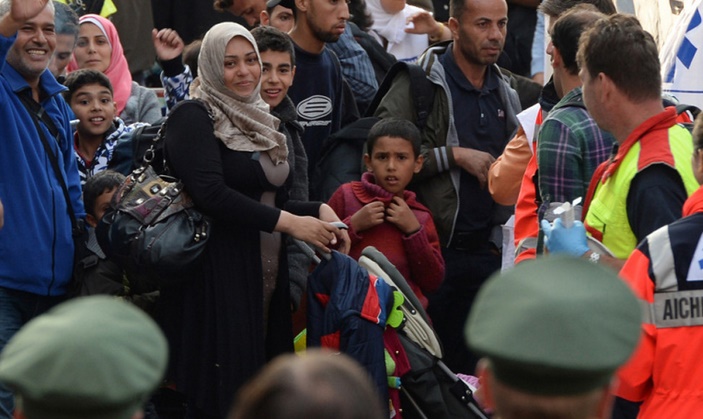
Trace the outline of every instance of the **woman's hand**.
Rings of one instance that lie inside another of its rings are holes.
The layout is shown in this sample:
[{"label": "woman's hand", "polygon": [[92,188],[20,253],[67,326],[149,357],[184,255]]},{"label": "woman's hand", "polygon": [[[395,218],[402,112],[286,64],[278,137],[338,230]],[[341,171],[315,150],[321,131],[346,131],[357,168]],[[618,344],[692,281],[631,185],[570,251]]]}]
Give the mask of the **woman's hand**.
[{"label": "woman's hand", "polygon": [[[338,229],[337,240],[337,250],[342,253],[348,254],[351,246],[351,240],[348,233],[347,229]],[[326,204],[322,204],[319,211],[319,216],[320,220],[331,223],[336,222],[341,222],[341,221],[337,214],[330,206]]]},{"label": "woman's hand", "polygon": [[342,241],[337,238],[345,237],[348,242],[348,235],[340,229],[329,222],[324,221],[310,216],[297,216],[283,210],[275,229],[275,230],[285,233],[295,238],[303,241],[327,253],[331,252],[330,247],[334,246],[338,244],[343,245]]}]

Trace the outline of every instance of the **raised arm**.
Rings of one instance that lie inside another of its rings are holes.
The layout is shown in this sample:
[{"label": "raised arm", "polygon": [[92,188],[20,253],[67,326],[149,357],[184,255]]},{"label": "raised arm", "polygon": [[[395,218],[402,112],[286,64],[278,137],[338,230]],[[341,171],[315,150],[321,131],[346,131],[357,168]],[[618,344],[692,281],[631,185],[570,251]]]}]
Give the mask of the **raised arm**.
[{"label": "raised arm", "polygon": [[48,0],[11,0],[11,5],[10,12],[0,17],[0,33],[2,36],[9,37],[14,35],[19,29],[24,22],[36,16],[46,7]]},{"label": "raised arm", "polygon": [[159,30],[155,29],[152,30],[152,41],[154,45],[158,61],[163,70],[160,76],[164,91],[167,108],[172,109],[177,103],[190,98],[189,94],[189,90],[193,77],[191,69],[182,63],[182,54],[185,47],[184,42],[175,30],[167,28]]}]

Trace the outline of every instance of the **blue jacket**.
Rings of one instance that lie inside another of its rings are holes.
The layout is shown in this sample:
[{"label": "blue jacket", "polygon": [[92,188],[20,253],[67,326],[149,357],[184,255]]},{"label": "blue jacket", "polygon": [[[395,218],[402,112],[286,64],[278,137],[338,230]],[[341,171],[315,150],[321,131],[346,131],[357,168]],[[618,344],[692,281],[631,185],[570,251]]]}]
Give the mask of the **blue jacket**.
[{"label": "blue jacket", "polygon": [[343,352],[352,357],[365,367],[374,381],[382,400],[387,404],[388,396],[388,389],[383,336],[387,318],[393,302],[392,289],[380,278],[373,277],[351,257],[334,251],[330,260],[323,260],[317,268],[310,274],[308,285],[307,330],[307,347],[322,346]]},{"label": "blue jacket", "polygon": [[[44,295],[63,295],[72,273],[74,248],[71,232],[71,223],[60,181],[56,177],[37,132],[32,118],[16,94],[30,87],[22,76],[6,62],[6,57],[16,38],[0,36],[0,197],[4,206],[5,224],[0,233],[0,287]],[[66,89],[56,81],[49,71],[45,71],[40,77],[40,87],[43,93],[41,103],[60,131],[60,142],[56,142],[46,128],[40,124],[52,146],[59,156],[59,163],[68,186],[70,197],[78,218],[85,217],[77,166],[72,149],[70,121],[70,109],[59,93]]]}]

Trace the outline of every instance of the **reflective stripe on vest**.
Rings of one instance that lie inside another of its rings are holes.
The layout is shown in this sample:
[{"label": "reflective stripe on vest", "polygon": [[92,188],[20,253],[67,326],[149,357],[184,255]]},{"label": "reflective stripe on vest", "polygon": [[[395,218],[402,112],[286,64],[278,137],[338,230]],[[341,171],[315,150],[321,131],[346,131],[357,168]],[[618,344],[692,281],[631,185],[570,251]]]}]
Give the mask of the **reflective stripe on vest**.
[{"label": "reflective stripe on vest", "polygon": [[536,186],[533,179],[537,171],[536,150],[538,133],[543,121],[543,112],[539,111],[535,119],[534,139],[528,139],[533,154],[526,168],[515,208],[514,236],[515,248],[515,264],[527,259],[532,259],[536,257],[537,238],[539,231],[539,225]]},{"label": "reflective stripe on vest", "polygon": [[[638,244],[637,239],[631,229],[627,213],[626,202],[632,180],[638,172],[646,167],[639,168],[640,153],[646,153],[647,149],[642,151],[640,142],[636,142],[625,156],[621,164],[605,184],[599,183],[588,210],[585,221],[589,229],[593,229],[602,234],[602,241],[613,253],[618,259],[626,259]],[[699,186],[693,174],[691,163],[691,158],[693,151],[693,146],[690,134],[686,129],[677,124],[668,129],[669,148],[674,160],[674,168],[682,177],[687,194],[690,196]]]},{"label": "reflective stripe on vest", "polygon": [[697,326],[703,325],[703,290],[692,290],[680,291],[676,275],[673,251],[671,245],[668,226],[665,226],[649,235],[647,239],[651,265],[655,283],[654,296],[654,302],[650,304],[642,300],[645,316],[645,323],[653,324],[658,328]]}]

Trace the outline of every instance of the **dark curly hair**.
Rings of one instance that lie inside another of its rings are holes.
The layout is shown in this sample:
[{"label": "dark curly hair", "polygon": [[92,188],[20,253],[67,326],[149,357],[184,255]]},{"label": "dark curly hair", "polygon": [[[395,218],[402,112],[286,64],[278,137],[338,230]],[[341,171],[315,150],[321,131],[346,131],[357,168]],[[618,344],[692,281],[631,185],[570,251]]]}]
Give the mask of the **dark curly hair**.
[{"label": "dark curly hair", "polygon": [[295,53],[293,43],[289,35],[272,26],[260,26],[251,30],[251,33],[257,43],[260,54],[267,51],[281,52],[288,53],[291,58],[291,65],[295,65]]},{"label": "dark curly hair", "polygon": [[418,128],[411,122],[407,120],[398,118],[384,118],[373,125],[368,134],[366,145],[367,153],[371,154],[375,144],[380,137],[389,137],[402,138],[410,142],[413,148],[414,156],[416,158],[421,154],[421,134]]},{"label": "dark curly hair", "polygon": [[63,84],[69,89],[65,91],[64,90],[63,95],[66,102],[70,103],[73,96],[77,90],[84,86],[96,84],[107,88],[112,95],[114,93],[112,85],[109,79],[106,75],[99,71],[91,69],[79,69],[68,74]]}]

